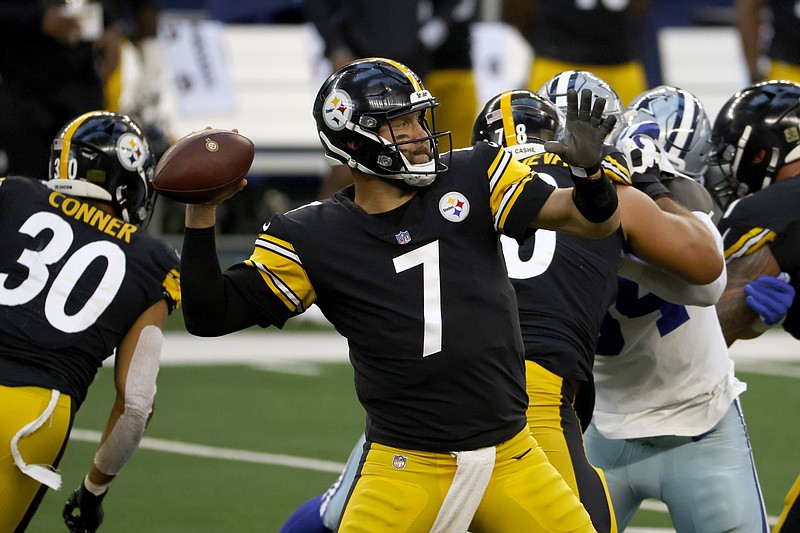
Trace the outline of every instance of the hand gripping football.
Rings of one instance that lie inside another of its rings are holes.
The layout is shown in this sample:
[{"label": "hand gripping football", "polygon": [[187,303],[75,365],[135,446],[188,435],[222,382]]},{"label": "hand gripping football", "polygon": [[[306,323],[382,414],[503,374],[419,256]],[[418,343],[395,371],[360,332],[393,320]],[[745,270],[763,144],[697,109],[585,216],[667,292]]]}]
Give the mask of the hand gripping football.
[{"label": "hand gripping football", "polygon": [[229,130],[207,129],[202,131],[192,133],[180,139],[163,154],[157,165],[153,182],[154,189],[162,195],[179,202],[192,204],[208,202],[218,198],[238,186],[239,182],[245,177],[253,162],[255,150],[253,142],[244,136]]}]

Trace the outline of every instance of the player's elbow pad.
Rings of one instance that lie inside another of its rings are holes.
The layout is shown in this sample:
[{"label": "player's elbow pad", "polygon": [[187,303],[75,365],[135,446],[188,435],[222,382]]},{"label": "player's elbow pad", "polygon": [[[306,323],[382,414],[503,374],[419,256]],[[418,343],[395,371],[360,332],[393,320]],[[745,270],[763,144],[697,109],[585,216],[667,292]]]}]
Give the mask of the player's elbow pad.
[{"label": "player's elbow pad", "polygon": [[573,200],[578,210],[585,219],[593,223],[600,223],[609,219],[617,211],[618,199],[615,187],[605,175],[599,179],[593,179],[583,178],[572,175],[574,185],[573,194]]}]

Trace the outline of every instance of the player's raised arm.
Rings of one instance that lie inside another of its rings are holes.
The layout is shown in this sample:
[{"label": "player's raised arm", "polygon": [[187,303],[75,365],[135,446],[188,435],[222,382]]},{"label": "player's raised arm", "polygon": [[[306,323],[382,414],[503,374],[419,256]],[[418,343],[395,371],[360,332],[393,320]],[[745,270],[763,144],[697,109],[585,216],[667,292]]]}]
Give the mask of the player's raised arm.
[{"label": "player's raised arm", "polygon": [[557,154],[569,166],[574,185],[573,189],[556,189],[534,219],[532,226],[565,231],[593,238],[600,238],[608,235],[618,228],[620,221],[616,189],[604,174],[600,164],[603,157],[603,142],[617,120],[613,117],[602,118],[606,100],[599,97],[592,103],[592,92],[586,88],[582,93],[579,107],[577,91],[570,90],[568,94],[568,107],[565,133],[561,140],[546,142],[545,149],[549,152]]}]

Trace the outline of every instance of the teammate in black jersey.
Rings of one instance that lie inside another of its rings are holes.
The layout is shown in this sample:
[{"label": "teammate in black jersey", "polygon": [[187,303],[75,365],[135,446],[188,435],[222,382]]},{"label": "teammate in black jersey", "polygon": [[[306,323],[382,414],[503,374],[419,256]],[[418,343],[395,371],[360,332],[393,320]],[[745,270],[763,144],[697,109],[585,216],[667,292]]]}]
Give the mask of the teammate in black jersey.
[{"label": "teammate in black jersey", "polygon": [[326,156],[353,169],[354,184],[330,198],[272,218],[257,239],[251,259],[220,273],[214,245],[215,206],[221,201],[188,206],[182,262],[186,326],[191,333],[207,336],[226,334],[254,324],[280,326],[315,303],[348,341],[357,394],[367,413],[365,445],[360,470],[342,518],[340,531],[536,531],[594,531],[587,513],[530,434],[527,425],[523,350],[514,292],[505,271],[498,233],[524,239],[536,228],[559,229],[597,238],[611,234],[619,224],[615,190],[600,168],[602,141],[614,122],[601,119],[603,99],[591,105],[591,93],[572,93],[565,137],[546,146],[571,164],[575,188],[555,189],[497,145],[485,143],[439,158],[434,119],[435,100],[412,71],[392,60],[373,58],[350,63],[327,78],[316,98],[313,112]]},{"label": "teammate in black jersey", "polygon": [[[794,295],[800,287],[800,140],[800,84],[773,80],[753,85],[733,95],[721,109],[712,129],[711,169],[715,171],[706,185],[725,211],[717,226],[723,235],[728,273],[728,286],[717,304],[717,311],[728,345],[737,339],[757,337],[770,327],[779,324],[794,337],[800,339],[800,308]],[[774,531],[787,532],[800,530],[800,476],[787,497],[785,508]],[[774,302],[769,307],[761,307],[763,301]]]},{"label": "teammate in black jersey", "polygon": [[[596,341],[606,311],[616,298],[618,264],[624,250],[693,284],[714,281],[722,269],[722,261],[712,235],[692,214],[679,206],[662,190],[655,201],[635,187],[627,187],[631,180],[625,156],[609,145],[602,163],[607,175],[614,176],[620,201],[621,227],[607,238],[592,240],[559,232],[539,231],[521,244],[507,238],[502,238],[508,271],[517,296],[526,360],[527,386],[529,397],[528,419],[532,433],[554,465],[578,495],[591,516],[598,532],[617,531],[613,511],[601,471],[590,464],[585,455],[582,434],[591,419],[594,402],[594,385],[592,373]],[[543,152],[543,142],[558,134],[558,112],[549,100],[529,91],[516,90],[502,93],[488,102],[476,121],[472,139],[499,141],[538,174],[559,187],[567,187],[570,183],[568,168],[559,157]],[[646,180],[634,172],[634,185],[648,191]]]},{"label": "teammate in black jersey", "polygon": [[137,447],[151,413],[162,340],[161,330],[170,311],[180,303],[180,291],[177,253],[143,230],[153,208],[154,194],[151,181],[155,163],[147,141],[139,126],[127,116],[106,112],[90,112],[74,119],[63,128],[53,143],[48,182],[13,176],[0,180],[0,314],[0,416],[5,453],[0,460],[0,531],[24,531],[48,487],[59,489],[62,480],[55,470],[66,446],[73,420],[102,362],[116,351],[115,380],[118,395],[90,470],[81,486],[69,498],[63,516],[71,531],[95,531],[103,520],[102,502],[108,486]]}]

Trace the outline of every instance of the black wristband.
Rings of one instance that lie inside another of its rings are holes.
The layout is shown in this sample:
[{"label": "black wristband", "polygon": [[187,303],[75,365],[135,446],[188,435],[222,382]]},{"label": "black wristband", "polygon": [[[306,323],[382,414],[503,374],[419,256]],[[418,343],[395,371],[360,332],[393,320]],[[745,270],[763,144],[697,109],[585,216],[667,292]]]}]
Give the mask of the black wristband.
[{"label": "black wristband", "polygon": [[574,185],[573,194],[573,200],[579,212],[583,215],[585,219],[593,223],[600,223],[611,217],[618,207],[618,199],[615,187],[604,174],[601,178],[597,179],[582,178],[572,175]]},{"label": "black wristband", "polygon": [[597,173],[601,168],[601,163],[599,162],[591,167],[587,168],[577,166],[569,165],[570,171],[572,176],[579,178],[587,178]]}]

